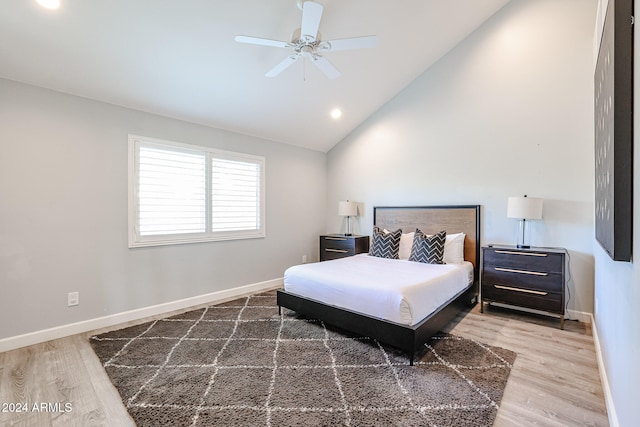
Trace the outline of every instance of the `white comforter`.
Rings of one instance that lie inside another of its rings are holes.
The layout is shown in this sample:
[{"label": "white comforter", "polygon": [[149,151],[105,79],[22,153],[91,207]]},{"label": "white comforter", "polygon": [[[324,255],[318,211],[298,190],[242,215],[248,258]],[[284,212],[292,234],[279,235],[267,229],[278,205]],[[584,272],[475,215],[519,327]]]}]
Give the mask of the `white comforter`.
[{"label": "white comforter", "polygon": [[317,263],[298,265],[287,269],[284,276],[284,287],[287,292],[315,300],[330,305],[355,311],[364,314],[407,325],[414,325],[426,317],[470,284],[473,279],[473,267],[471,263],[437,265],[401,260],[385,259],[361,254],[355,256]]}]

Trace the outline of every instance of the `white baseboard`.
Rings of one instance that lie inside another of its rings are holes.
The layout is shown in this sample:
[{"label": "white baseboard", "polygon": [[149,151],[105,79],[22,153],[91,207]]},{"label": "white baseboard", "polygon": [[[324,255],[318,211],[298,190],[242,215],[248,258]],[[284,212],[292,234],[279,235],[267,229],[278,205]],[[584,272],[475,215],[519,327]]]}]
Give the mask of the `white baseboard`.
[{"label": "white baseboard", "polygon": [[220,291],[161,304],[92,319],[7,338],[0,339],[0,352],[3,352],[68,336],[113,326],[154,316],[165,314],[205,304],[213,304],[253,293],[282,287],[283,278],[271,280]]},{"label": "white baseboard", "polygon": [[611,392],[602,354],[597,328],[594,317],[591,316],[592,333],[600,376],[604,394],[606,407],[610,426],[615,427],[619,427],[619,424]]},{"label": "white baseboard", "polygon": [[575,320],[576,320],[583,323],[587,323],[591,324],[593,320],[592,313],[579,311],[575,310],[570,310],[570,309],[566,311],[566,319]]}]

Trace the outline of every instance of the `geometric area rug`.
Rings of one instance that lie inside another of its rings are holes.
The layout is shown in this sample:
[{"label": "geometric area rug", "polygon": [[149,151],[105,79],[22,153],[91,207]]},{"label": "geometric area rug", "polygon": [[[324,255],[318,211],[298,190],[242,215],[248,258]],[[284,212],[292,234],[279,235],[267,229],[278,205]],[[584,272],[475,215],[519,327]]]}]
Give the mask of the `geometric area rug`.
[{"label": "geometric area rug", "polygon": [[406,354],[369,338],[355,336],[321,322],[307,319],[283,308],[283,315],[278,315],[275,291],[270,291],[91,337],[90,342],[134,421],[140,426],[331,426],[338,425],[365,426],[403,425],[410,426],[492,426],[516,354],[508,350],[447,334],[440,334],[430,340],[416,356],[415,366],[409,366]]}]

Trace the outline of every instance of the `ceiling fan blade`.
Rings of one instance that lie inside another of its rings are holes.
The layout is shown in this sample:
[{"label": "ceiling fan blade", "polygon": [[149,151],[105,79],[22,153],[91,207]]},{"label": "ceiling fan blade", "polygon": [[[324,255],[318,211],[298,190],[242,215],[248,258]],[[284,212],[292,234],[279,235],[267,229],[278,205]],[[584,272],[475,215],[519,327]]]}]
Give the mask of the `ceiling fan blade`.
[{"label": "ceiling fan blade", "polygon": [[335,51],[344,50],[358,49],[365,48],[372,48],[377,46],[377,36],[363,36],[361,37],[356,37],[324,41],[320,43],[319,48],[323,50]]},{"label": "ceiling fan blade", "polygon": [[321,56],[315,55],[317,56],[312,57],[312,61],[316,66],[319,69],[330,79],[334,79],[340,76],[341,74],[339,70],[335,68],[335,66],[325,58]]},{"label": "ceiling fan blade", "polygon": [[234,38],[236,42],[259,45],[271,46],[276,47],[287,48],[291,47],[290,43],[282,41],[260,38],[239,35]]},{"label": "ceiling fan blade", "polygon": [[275,77],[299,59],[300,54],[294,54],[286,58],[281,62],[265,74],[265,76],[270,78]]},{"label": "ceiling fan blade", "polygon": [[312,1],[305,1],[302,6],[301,39],[309,38],[313,41],[316,40],[321,18],[323,11],[323,6]]}]

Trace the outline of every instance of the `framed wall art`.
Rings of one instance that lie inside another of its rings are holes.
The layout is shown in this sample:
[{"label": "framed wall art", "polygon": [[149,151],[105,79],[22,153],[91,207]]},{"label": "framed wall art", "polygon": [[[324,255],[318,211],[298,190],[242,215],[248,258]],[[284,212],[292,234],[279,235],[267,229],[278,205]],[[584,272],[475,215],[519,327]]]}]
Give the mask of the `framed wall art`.
[{"label": "framed wall art", "polygon": [[630,261],[632,253],[633,193],[633,0],[609,0],[607,7],[594,77],[595,113],[595,229],[597,241],[614,261]]}]

